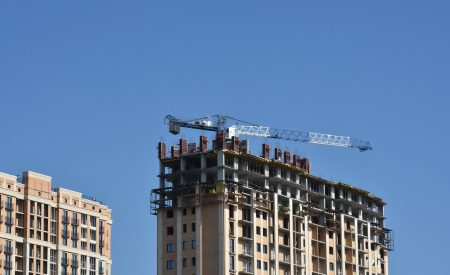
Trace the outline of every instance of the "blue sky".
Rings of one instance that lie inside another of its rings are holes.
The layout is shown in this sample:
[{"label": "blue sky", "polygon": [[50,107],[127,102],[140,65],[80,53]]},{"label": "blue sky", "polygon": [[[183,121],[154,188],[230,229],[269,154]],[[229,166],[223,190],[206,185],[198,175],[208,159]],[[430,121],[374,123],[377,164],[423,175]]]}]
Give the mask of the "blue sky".
[{"label": "blue sky", "polygon": [[[272,144],[309,156],[314,174],[365,188],[386,200],[387,226],[395,230],[396,249],[390,256],[390,274],[438,274],[447,269],[447,258],[450,239],[444,232],[450,232],[448,196],[450,190],[448,173],[450,80],[450,1],[390,1],[382,0],[324,1],[1,1],[0,6],[0,171],[16,174],[27,169],[53,176],[55,185],[75,189],[105,201],[113,210],[113,274],[155,274],[156,252],[155,216],[149,215],[149,190],[157,184],[156,144],[162,138],[171,146],[177,139],[169,134],[162,118],[167,114],[190,118],[219,113],[274,127],[348,135],[370,140],[376,149],[362,154],[355,150],[279,142]],[[185,132],[186,139],[196,139],[199,133]]]}]

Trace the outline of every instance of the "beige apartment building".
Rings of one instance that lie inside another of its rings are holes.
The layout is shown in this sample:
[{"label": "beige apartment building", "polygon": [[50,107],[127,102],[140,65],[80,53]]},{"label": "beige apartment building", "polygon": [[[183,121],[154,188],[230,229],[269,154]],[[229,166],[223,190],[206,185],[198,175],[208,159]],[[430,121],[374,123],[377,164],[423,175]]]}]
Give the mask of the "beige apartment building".
[{"label": "beige apartment building", "polygon": [[384,226],[384,201],[366,191],[346,184],[332,182],[310,174],[310,161],[275,148],[273,157],[268,144],[263,144],[261,156],[250,153],[249,141],[234,137],[229,141],[219,132],[210,149],[206,137],[201,135],[199,145],[180,140],[179,146],[172,146],[168,155],[165,143],[159,142],[158,155],[160,160],[159,187],[152,190],[152,211],[157,217],[157,274],[210,275],[267,274],[280,275],[388,275],[388,253],[393,247],[392,231]]},{"label": "beige apartment building", "polygon": [[33,172],[29,171],[23,173],[22,177],[0,173],[0,275],[39,275],[43,274],[56,275],[111,275],[111,210],[105,205],[93,199],[87,198],[80,193],[62,188],[52,189],[51,177]]}]

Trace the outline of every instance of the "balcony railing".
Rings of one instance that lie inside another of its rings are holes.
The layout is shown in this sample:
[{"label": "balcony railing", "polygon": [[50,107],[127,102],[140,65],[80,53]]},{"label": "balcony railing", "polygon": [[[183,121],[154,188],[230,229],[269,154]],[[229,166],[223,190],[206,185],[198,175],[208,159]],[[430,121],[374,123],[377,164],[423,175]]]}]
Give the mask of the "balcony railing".
[{"label": "balcony railing", "polygon": [[71,262],[71,266],[77,268],[78,266],[78,261],[76,260],[72,260]]},{"label": "balcony railing", "polygon": [[4,264],[4,266],[5,270],[9,270],[12,269],[12,265],[11,261],[6,261],[5,259]]},{"label": "balcony railing", "polygon": [[6,225],[9,226],[13,225],[13,222],[12,217],[6,217],[5,222]]},{"label": "balcony railing", "polygon": [[71,236],[72,240],[78,240],[79,238],[79,234],[76,232],[72,232]]},{"label": "balcony railing", "polygon": [[6,203],[6,205],[5,209],[8,211],[13,211],[14,209],[14,207],[12,203]]},{"label": "balcony railing", "polygon": [[78,226],[79,224],[79,219],[72,219],[71,223],[72,223],[73,226]]},{"label": "balcony railing", "polygon": [[69,221],[68,216],[62,216],[62,223],[67,224],[69,224]]},{"label": "balcony railing", "polygon": [[68,262],[67,258],[61,258],[61,262],[62,266],[68,267],[66,266],[68,266]]},{"label": "balcony railing", "polygon": [[67,239],[68,237],[69,239],[69,235],[70,235],[68,230],[62,230],[62,237]]},{"label": "balcony railing", "polygon": [[5,245],[4,248],[4,250],[5,254],[10,255],[14,254],[13,253],[13,247],[9,245]]}]

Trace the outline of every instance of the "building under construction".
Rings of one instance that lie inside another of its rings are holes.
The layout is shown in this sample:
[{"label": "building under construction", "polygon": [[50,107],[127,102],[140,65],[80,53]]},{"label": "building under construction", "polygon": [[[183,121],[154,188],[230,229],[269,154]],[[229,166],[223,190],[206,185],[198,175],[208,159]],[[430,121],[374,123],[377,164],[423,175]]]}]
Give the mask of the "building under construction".
[{"label": "building under construction", "polygon": [[152,190],[152,213],[157,216],[157,252],[158,274],[206,274],[232,275],[243,274],[313,275],[325,274],[348,275],[388,275],[388,253],[393,247],[392,233],[384,224],[384,201],[366,191],[346,184],[333,182],[314,176],[310,172],[310,160],[277,148],[271,149],[268,144],[263,144],[261,155],[250,154],[248,141],[234,136],[228,139],[223,131],[218,131],[209,149],[207,137],[200,136],[199,145],[180,139],[178,146],[172,146],[167,153],[165,143],[159,142],[158,155],[160,161],[159,188]]}]

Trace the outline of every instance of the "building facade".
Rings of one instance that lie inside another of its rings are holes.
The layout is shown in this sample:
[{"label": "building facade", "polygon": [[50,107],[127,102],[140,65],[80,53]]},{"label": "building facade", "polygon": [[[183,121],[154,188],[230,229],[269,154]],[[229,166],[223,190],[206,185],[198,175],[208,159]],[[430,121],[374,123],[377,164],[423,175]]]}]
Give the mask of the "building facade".
[{"label": "building facade", "polygon": [[61,188],[52,189],[51,177],[28,171],[19,178],[13,175],[0,173],[0,275],[38,275],[42,274],[57,275],[111,275],[111,210],[105,205],[93,199],[86,198],[81,193]]},{"label": "building facade", "polygon": [[262,154],[257,156],[250,153],[248,140],[239,141],[235,136],[229,141],[219,132],[210,149],[206,137],[201,135],[199,145],[180,140],[179,146],[172,146],[168,155],[165,143],[159,143],[158,156],[160,160],[159,187],[152,190],[152,211],[157,217],[157,253],[157,275],[186,274],[214,274],[232,275],[243,274],[306,275],[330,274],[335,275],[388,275],[388,251],[393,249],[392,231],[384,227],[384,201],[366,191],[341,183],[336,183],[311,175],[308,160],[276,148],[271,158],[269,144],[262,144]]}]

